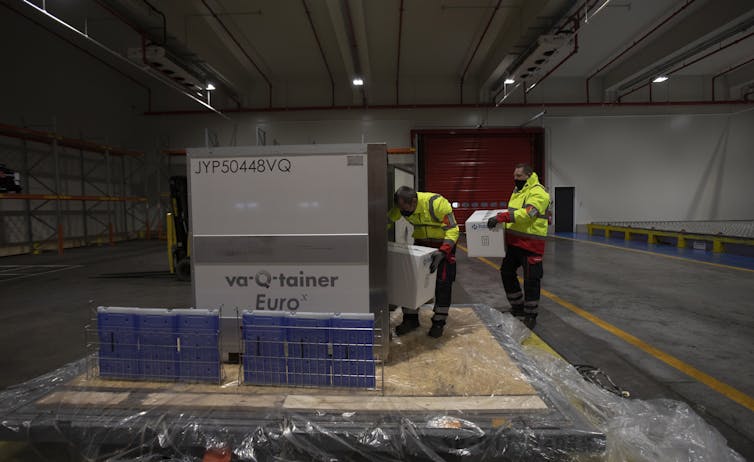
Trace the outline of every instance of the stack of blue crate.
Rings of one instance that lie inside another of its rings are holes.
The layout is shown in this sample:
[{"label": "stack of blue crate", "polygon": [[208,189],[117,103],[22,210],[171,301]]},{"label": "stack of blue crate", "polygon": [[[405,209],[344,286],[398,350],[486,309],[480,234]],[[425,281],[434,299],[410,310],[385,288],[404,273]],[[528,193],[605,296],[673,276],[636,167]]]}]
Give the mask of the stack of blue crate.
[{"label": "stack of blue crate", "polygon": [[331,333],[333,349],[333,358],[332,385],[339,387],[362,388],[375,388],[376,382],[375,371],[375,364],[373,356],[374,334],[374,314],[339,314],[331,318]]},{"label": "stack of blue crate", "polygon": [[374,388],[376,384],[373,350],[374,340],[374,316],[370,314],[344,314],[288,313],[276,311],[244,311],[243,318],[244,356],[243,361],[244,383],[259,385],[326,386],[361,388]]},{"label": "stack of blue crate", "polygon": [[100,376],[109,378],[153,380],[207,381],[219,382],[221,376],[219,356],[219,311],[194,309],[172,310],[157,308],[98,307],[99,362]]},{"label": "stack of blue crate", "polygon": [[178,380],[178,353],[175,333],[177,317],[168,309],[154,308],[139,308],[137,314],[139,349],[139,358],[143,377],[147,380]]},{"label": "stack of blue crate", "polygon": [[288,344],[287,366],[288,372],[288,384],[296,386],[331,386],[331,361],[329,353],[330,328],[330,315],[313,313],[305,315],[293,313],[288,318],[287,338]]},{"label": "stack of blue crate", "polygon": [[100,307],[97,312],[98,338],[100,347],[99,356],[99,370],[102,377],[118,379],[137,379],[141,377],[141,370],[138,355],[137,322],[137,316],[133,308],[107,307]]},{"label": "stack of blue crate", "polygon": [[286,338],[287,314],[283,312],[262,311],[248,312],[244,311],[242,320],[244,345],[243,367],[245,383],[261,385],[282,385],[287,384],[285,347]]},{"label": "stack of blue crate", "polygon": [[219,382],[221,375],[219,348],[219,310],[195,309],[177,309],[172,311],[176,317],[176,332],[178,340],[177,346],[178,350],[178,365],[179,377],[181,381],[200,381]]}]

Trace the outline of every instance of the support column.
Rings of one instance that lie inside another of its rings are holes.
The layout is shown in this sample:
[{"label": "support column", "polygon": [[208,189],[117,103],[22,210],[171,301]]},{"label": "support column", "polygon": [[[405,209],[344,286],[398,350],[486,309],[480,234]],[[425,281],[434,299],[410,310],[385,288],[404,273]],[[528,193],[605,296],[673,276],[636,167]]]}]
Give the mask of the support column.
[{"label": "support column", "polygon": [[111,200],[113,195],[113,190],[111,172],[111,167],[110,154],[109,150],[105,150],[106,172],[106,179],[107,185],[106,189],[107,193],[107,206],[108,226],[109,244],[114,246],[114,237],[113,214],[113,209]]},{"label": "support column", "polygon": [[[86,191],[85,183],[86,183],[84,151],[81,149],[79,150],[80,164],[80,174],[81,178],[80,187],[80,193],[82,197],[86,195],[85,189]],[[87,215],[87,206],[86,201],[82,200],[81,202],[82,214],[82,219],[83,241],[85,247],[89,244],[88,240]],[[83,135],[79,137],[83,139]]]},{"label": "support column", "polygon": [[[30,200],[26,199],[24,202],[26,229],[26,236],[29,248],[29,252],[32,253],[34,249],[32,221],[32,216]],[[22,139],[23,155],[23,178],[25,182],[24,192],[30,195],[29,187],[31,183],[30,180],[30,175],[29,156],[27,143],[26,139]]]},{"label": "support column", "polygon": [[59,196],[61,195],[60,166],[59,152],[57,139],[53,139],[52,145],[54,164],[54,184],[55,194],[59,197],[55,201],[56,209],[56,218],[57,240],[58,254],[62,257],[64,250],[64,234],[62,218],[62,204]]},{"label": "support column", "polygon": [[725,252],[723,242],[719,239],[713,239],[713,253],[721,253]]}]

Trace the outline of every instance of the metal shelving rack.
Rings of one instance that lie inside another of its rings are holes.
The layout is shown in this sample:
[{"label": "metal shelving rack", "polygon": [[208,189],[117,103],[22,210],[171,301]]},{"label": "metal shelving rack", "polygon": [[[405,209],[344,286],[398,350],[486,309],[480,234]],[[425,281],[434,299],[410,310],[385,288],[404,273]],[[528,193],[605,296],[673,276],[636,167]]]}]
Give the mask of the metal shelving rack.
[{"label": "metal shelving rack", "polygon": [[[81,246],[94,242],[102,243],[106,239],[112,246],[118,238],[127,239],[133,234],[149,238],[151,232],[148,217],[149,203],[146,197],[127,195],[128,181],[145,168],[144,153],[115,147],[87,140],[65,137],[53,132],[36,130],[4,124],[0,124],[0,136],[21,140],[20,152],[22,159],[22,179],[26,193],[10,193],[0,194],[0,200],[24,200],[25,243],[30,253],[42,248],[53,241],[57,241],[57,251],[61,256],[66,245],[66,238],[79,240]],[[63,159],[68,161],[75,159],[79,163],[78,180],[79,194],[71,194],[63,186],[64,176],[71,177],[71,172],[62,172],[61,163]],[[69,216],[81,214],[82,236],[66,236],[65,224],[70,223]],[[51,159],[53,163],[52,182],[44,180],[37,170],[43,162]],[[81,205],[80,211],[63,210],[65,201],[78,201]],[[40,237],[34,226],[35,221],[51,231],[49,235]],[[92,178],[93,173],[104,166],[106,176],[97,183]],[[54,203],[54,220],[44,219],[50,215],[50,209],[44,207],[50,203]],[[39,151],[36,144],[49,146],[49,152]],[[97,229],[90,229],[90,219],[102,227]],[[112,175],[118,163],[120,164],[120,175]],[[44,193],[29,193],[30,189],[44,190]],[[98,156],[90,166],[93,154]],[[120,230],[115,229],[118,222],[122,225]]]}]

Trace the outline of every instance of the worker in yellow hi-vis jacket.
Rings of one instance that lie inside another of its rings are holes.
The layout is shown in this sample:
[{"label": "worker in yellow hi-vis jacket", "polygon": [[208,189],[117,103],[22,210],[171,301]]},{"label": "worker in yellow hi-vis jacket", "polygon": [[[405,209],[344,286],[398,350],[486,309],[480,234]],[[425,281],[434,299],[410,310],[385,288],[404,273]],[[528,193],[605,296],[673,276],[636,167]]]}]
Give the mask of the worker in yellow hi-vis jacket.
[{"label": "worker in yellow hi-vis jacket", "polygon": [[[489,219],[488,226],[491,230],[499,223],[506,223],[505,228],[506,254],[500,269],[503,285],[514,316],[523,317],[524,324],[532,330],[536,323],[543,271],[542,261],[549,221],[547,217],[547,211],[550,205],[550,195],[539,181],[537,175],[528,164],[518,164],[514,171],[515,188],[508,203],[508,209]],[[522,291],[516,273],[519,266],[523,268],[524,290]]]},{"label": "worker in yellow hi-vis jacket", "polygon": [[[417,192],[408,186],[402,186],[394,194],[394,206],[388,214],[391,224],[403,217],[413,225],[415,244],[438,249],[433,255],[430,270],[437,273],[435,296],[434,314],[428,335],[436,339],[442,336],[451,303],[452,287],[456,274],[456,263],[455,254],[459,231],[450,203],[442,195],[426,192]],[[400,336],[419,328],[418,310],[403,307],[403,321],[396,329],[396,335]]]}]

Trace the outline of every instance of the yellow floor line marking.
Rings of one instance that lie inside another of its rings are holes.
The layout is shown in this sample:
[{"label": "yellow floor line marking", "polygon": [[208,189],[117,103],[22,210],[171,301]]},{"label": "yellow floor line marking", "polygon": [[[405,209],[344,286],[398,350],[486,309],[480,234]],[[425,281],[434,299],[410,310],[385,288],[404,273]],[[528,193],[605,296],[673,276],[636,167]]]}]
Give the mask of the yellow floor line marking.
[{"label": "yellow floor line marking", "polygon": [[[541,293],[549,299],[636,347],[694,379],[741,405],[754,412],[754,399],[746,394],[725,383],[720,381],[673,356],[644,342],[638,338],[579,307],[542,288]],[[488,259],[483,257],[477,258],[498,271],[500,267]],[[468,248],[458,245],[461,250],[468,252]]]},{"label": "yellow floor line marking", "polygon": [[537,335],[533,331],[530,336],[525,339],[522,343],[522,345],[533,347],[543,351],[548,354],[559,359],[564,360],[564,358],[553,349]]},{"label": "yellow floor line marking", "polygon": [[687,262],[705,265],[754,273],[754,270],[745,268],[722,264],[691,259],[683,257],[669,255],[648,251],[628,248],[620,246],[590,241],[589,240],[577,239],[559,236],[550,236],[554,238],[599,246],[606,247],[655,256]]}]

